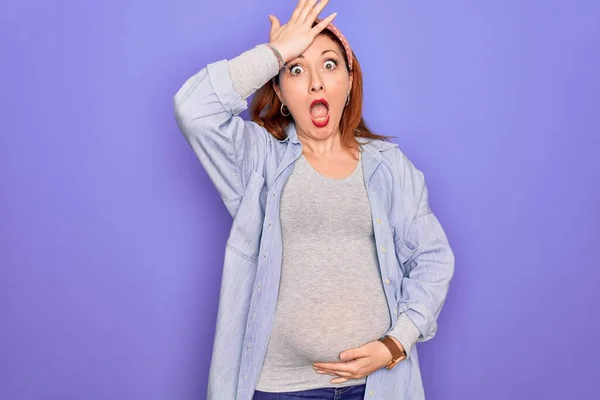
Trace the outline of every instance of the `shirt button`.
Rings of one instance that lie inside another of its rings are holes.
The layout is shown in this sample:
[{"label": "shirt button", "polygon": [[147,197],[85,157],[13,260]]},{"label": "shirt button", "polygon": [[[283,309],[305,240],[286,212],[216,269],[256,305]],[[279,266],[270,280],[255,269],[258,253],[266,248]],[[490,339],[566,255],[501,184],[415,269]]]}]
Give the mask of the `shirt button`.
[{"label": "shirt button", "polygon": [[253,313],[252,317],[254,321],[255,319],[256,321],[256,313]]},{"label": "shirt button", "polygon": [[389,278],[386,278],[385,283],[389,284],[391,282]]},{"label": "shirt button", "polygon": [[387,250],[387,248],[385,247],[381,247],[382,252],[386,252]]},{"label": "shirt button", "polygon": [[247,380],[247,376],[246,373],[244,376],[244,380]]},{"label": "shirt button", "polygon": [[268,225],[270,228],[272,226],[272,222],[269,222]]},{"label": "shirt button", "polygon": [[273,192],[272,197],[275,198],[276,194],[274,193]]},{"label": "shirt button", "polygon": [[267,254],[264,254],[263,258],[266,259],[267,258]]},{"label": "shirt button", "polygon": [[368,394],[370,395],[368,396],[373,396],[374,394],[375,393],[371,390],[371,392],[370,390]]},{"label": "shirt button", "polygon": [[394,314],[397,314],[398,312],[399,311],[395,308],[393,311]]},{"label": "shirt button", "polygon": [[379,218],[377,218],[376,221],[377,224],[381,224],[382,220]]},{"label": "shirt button", "polygon": [[258,291],[262,290],[261,289],[261,283],[258,283],[257,288]]},{"label": "shirt button", "polygon": [[251,349],[251,344],[248,344],[247,348],[249,352]]}]

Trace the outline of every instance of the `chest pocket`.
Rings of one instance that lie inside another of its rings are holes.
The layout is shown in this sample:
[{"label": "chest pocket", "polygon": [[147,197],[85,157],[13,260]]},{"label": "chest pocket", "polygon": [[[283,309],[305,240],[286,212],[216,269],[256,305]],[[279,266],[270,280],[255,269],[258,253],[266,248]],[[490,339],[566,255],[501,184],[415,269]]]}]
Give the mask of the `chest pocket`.
[{"label": "chest pocket", "polygon": [[241,255],[252,260],[257,260],[260,246],[260,242],[265,213],[266,193],[265,179],[257,172],[251,171],[245,192],[240,203],[233,221],[227,244]]}]

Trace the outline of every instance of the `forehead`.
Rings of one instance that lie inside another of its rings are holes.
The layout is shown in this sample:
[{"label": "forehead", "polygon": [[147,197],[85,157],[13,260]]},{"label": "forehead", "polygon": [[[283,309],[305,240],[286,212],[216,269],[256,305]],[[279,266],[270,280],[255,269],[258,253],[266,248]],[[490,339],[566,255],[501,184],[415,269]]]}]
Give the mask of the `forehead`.
[{"label": "forehead", "polygon": [[312,43],[309,47],[302,55],[306,58],[312,58],[321,57],[321,53],[326,50],[333,50],[338,53],[338,55],[342,56],[341,48],[338,43],[326,35],[324,34],[319,34]]}]

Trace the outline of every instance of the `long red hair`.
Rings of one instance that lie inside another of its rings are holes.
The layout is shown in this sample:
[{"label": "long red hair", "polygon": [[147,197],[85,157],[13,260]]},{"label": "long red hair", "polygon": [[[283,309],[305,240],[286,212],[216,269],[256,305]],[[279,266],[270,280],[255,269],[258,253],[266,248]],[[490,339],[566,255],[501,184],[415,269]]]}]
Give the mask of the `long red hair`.
[{"label": "long red hair", "polygon": [[[363,81],[361,68],[354,52],[352,52],[353,58],[353,79],[349,103],[344,109],[340,122],[340,132],[342,145],[347,148],[356,148],[360,145],[354,137],[361,137],[375,139],[387,140],[392,136],[386,136],[373,133],[366,123],[362,115],[363,89]],[[251,119],[271,133],[278,141],[286,138],[285,129],[293,120],[292,116],[283,116],[280,111],[281,103],[272,86],[273,81],[279,86],[279,75],[262,86],[255,94],[251,103],[250,110]],[[346,66],[348,70],[348,60],[344,47],[336,35],[327,29],[319,33],[326,35],[338,44],[343,54]]]}]

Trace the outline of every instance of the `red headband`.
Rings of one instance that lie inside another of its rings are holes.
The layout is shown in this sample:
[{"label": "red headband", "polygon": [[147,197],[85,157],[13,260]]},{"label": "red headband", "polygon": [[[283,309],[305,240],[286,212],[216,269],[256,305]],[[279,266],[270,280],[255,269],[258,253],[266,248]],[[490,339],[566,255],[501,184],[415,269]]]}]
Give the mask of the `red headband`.
[{"label": "red headband", "polygon": [[[340,40],[344,47],[347,57],[349,70],[352,71],[352,63],[353,59],[352,52],[351,48],[348,42],[344,36],[336,26],[331,23],[325,28],[330,31]],[[317,18],[314,24],[318,24],[322,20]]]}]

